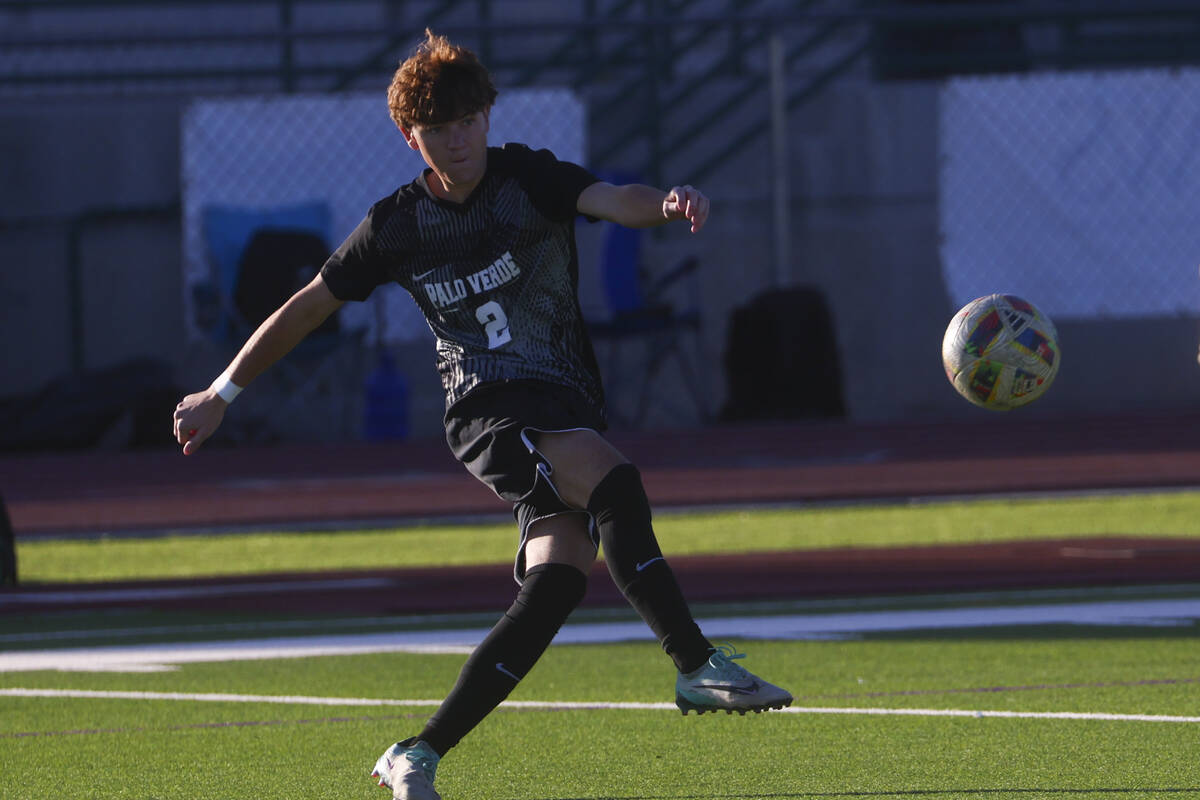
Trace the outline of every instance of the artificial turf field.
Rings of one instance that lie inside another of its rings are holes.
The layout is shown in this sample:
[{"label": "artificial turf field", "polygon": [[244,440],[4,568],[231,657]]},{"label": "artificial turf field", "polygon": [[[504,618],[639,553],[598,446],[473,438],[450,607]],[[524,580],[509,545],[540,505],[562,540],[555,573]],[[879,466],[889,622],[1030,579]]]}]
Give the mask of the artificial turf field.
[{"label": "artificial turf field", "polygon": [[[671,707],[671,666],[652,641],[626,627],[588,644],[555,644],[505,705],[442,761],[437,784],[445,799],[480,798],[581,800],[675,798],[1087,798],[1200,797],[1200,678],[1196,618],[1200,618],[1200,586],[1139,587],[835,599],[696,608],[705,630],[752,630],[773,638],[732,638],[750,669],[792,690],[797,700],[788,713],[683,716]],[[390,742],[414,734],[452,684],[464,657],[461,645],[445,653],[351,651],[355,637],[478,635],[492,614],[424,618],[293,618],[124,612],[0,618],[0,661],[48,650],[67,670],[0,671],[0,798],[215,798],[230,799],[387,797],[368,777],[373,762]],[[236,640],[267,647],[315,634],[341,636],[326,656],[194,661],[160,654],[130,671],[89,672],[114,648],[174,642],[185,649]],[[604,624],[633,625],[626,612],[587,610],[572,619],[571,634]],[[1142,510],[1146,530],[1159,531],[1149,507]],[[1192,535],[1183,519],[1166,532]]]},{"label": "artificial turf field", "polygon": [[[671,669],[652,641],[554,646],[510,698],[515,704],[492,715],[443,761],[437,783],[445,798],[715,798],[904,797],[971,798],[1200,796],[1200,678],[1193,621],[1147,620],[1124,626],[1116,616],[1108,626],[1033,625],[897,631],[804,641],[735,641],[749,656],[745,664],[798,695],[792,710],[767,714],[683,716],[671,707]],[[229,799],[385,797],[367,776],[374,760],[389,743],[414,733],[455,679],[463,654],[374,653],[354,655],[183,664],[172,670],[142,673],[37,671],[0,674],[0,798],[225,798]],[[1041,603],[1195,603],[1200,592],[1146,588],[1130,593],[1089,592],[1039,598]],[[959,607],[952,597],[906,599],[901,610],[936,613]],[[1030,601],[1004,593],[989,596],[987,607],[1019,607]]]}]

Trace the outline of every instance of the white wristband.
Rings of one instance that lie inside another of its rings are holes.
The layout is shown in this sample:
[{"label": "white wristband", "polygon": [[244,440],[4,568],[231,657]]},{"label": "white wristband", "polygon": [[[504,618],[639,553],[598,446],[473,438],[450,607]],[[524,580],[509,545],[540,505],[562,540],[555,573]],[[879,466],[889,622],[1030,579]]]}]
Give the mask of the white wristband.
[{"label": "white wristband", "polygon": [[228,404],[231,404],[242,391],[244,388],[232,382],[227,373],[223,373],[215,379],[210,388]]}]

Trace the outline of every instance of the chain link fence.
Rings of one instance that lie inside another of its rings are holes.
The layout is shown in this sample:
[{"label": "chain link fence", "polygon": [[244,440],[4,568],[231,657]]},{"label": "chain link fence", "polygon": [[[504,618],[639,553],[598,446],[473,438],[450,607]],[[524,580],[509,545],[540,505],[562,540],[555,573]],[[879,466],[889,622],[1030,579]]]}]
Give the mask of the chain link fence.
[{"label": "chain link fence", "polygon": [[1121,71],[952,79],[941,89],[939,219],[942,238],[942,270],[951,299],[959,305],[994,291],[1009,291],[1028,298],[1055,318],[1149,317],[1194,314],[1200,307],[1197,262],[1200,252],[1200,70]]},{"label": "chain link fence", "polygon": [[[356,227],[372,204],[415,178],[425,166],[419,154],[409,148],[389,116],[383,92],[365,94],[203,99],[193,102],[182,115],[184,298],[191,336],[204,335],[197,323],[197,289],[221,283],[235,263],[254,224],[315,226],[332,249]],[[582,163],[586,150],[585,106],[571,91],[560,89],[517,89],[502,91],[490,116],[489,140],[497,144],[512,141],[551,149],[560,159]],[[378,289],[367,304],[349,303],[342,311],[343,325],[366,330],[369,340],[406,341],[428,335],[428,328],[403,288],[389,286]],[[212,225],[216,209],[234,217],[233,243]]]}]

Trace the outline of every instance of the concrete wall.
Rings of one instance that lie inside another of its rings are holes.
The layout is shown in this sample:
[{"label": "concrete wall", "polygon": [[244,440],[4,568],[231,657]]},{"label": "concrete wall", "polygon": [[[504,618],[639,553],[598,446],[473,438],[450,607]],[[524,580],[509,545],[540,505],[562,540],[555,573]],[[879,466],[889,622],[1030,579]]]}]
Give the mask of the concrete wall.
[{"label": "concrete wall", "polygon": [[[944,328],[957,308],[948,297],[939,263],[937,85],[922,83],[880,84],[852,76],[833,85],[789,118],[791,148],[793,283],[819,287],[827,296],[835,320],[849,416],[858,421],[917,419],[989,419],[992,414],[969,405],[955,393],[941,370],[940,349]],[[1047,395],[1018,414],[1047,416],[1169,411],[1193,408],[1200,400],[1197,313],[1165,317],[1056,320],[1064,355],[1056,384]],[[707,312],[712,323],[704,340],[710,364],[720,365],[728,314],[770,282],[771,207],[764,189],[772,166],[765,138],[704,185],[714,198],[714,214],[701,245]],[[723,378],[716,369],[708,375],[714,393],[724,392]],[[686,246],[677,233],[666,247]],[[1005,277],[997,274],[997,291],[1003,291]]]},{"label": "concrete wall", "polygon": [[104,367],[141,354],[169,358],[178,352],[180,337],[180,249],[178,221],[141,212],[167,208],[179,198],[177,106],[167,99],[77,99],[7,100],[0,109],[0,241],[0,371],[4,376],[0,397],[31,392],[72,367],[73,351],[70,293],[71,239],[77,236],[82,294],[83,367],[89,369]]},{"label": "concrete wall", "polygon": [[[940,339],[950,315],[937,262],[935,89],[928,86],[883,86],[854,79],[833,86],[789,119],[793,225],[791,275],[793,284],[819,287],[825,295],[833,313],[845,381],[844,392],[849,414],[856,419],[891,419],[936,412],[948,386],[940,369]],[[740,178],[743,194],[735,205],[736,216],[725,235],[737,246],[770,240],[770,208],[766,197],[755,197],[756,186],[771,170],[768,151],[759,148],[759,163]],[[744,284],[724,279],[712,294],[735,306],[744,301]],[[762,274],[758,286],[770,281]]]}]

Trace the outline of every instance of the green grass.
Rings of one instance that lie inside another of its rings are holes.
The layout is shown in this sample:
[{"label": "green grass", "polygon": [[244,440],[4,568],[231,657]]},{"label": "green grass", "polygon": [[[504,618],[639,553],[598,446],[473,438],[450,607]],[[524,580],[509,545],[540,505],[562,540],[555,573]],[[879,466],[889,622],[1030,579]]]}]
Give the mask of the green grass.
[{"label": "green grass", "polygon": [[[790,798],[1122,798],[1200,796],[1200,772],[1192,746],[1196,724],[1089,720],[962,718],[809,714],[685,717],[663,710],[501,710],[491,715],[443,761],[437,782],[445,800],[538,800]],[[279,800],[297,798],[384,798],[366,774],[383,747],[418,730],[432,709],[139,700],[0,697],[0,799],[26,800],[66,797],[153,799]],[[1190,714],[1200,707],[1200,685],[1185,682],[1149,684],[1145,681],[1195,678],[1195,637],[1149,638],[1130,628],[1093,638],[1085,629],[1062,638],[1030,629],[977,636],[825,642],[746,642],[751,668],[795,690],[798,706]],[[33,673],[0,675],[0,686],[390,698],[437,698],[449,690],[462,656],[374,655],[184,666],[178,672],[136,675]],[[554,646],[512,696],[516,700],[661,702],[670,698],[669,665],[651,644]],[[1071,686],[962,694],[963,688]]]},{"label": "green grass", "polygon": [[[1150,721],[800,713],[686,718],[671,710],[557,710],[506,708],[490,715],[443,762],[437,782],[445,800],[786,800],[790,798],[1025,800],[1032,798],[1110,800],[1200,796],[1200,771],[1192,744],[1200,723]],[[0,696],[0,800],[48,800],[65,796],[123,800],[264,800],[387,797],[366,775],[384,746],[418,731],[434,708],[144,699]],[[1076,713],[1177,716],[1200,714],[1200,672],[1196,668],[1197,625],[1146,627],[1056,626],[894,631],[845,640],[741,642],[752,670],[793,690],[797,707]],[[1155,494],[659,516],[657,528],[668,553],[984,541],[1111,534],[1185,536],[1200,535],[1200,494]],[[510,525],[330,534],[289,534],[20,544],[25,580],[72,580],[509,561],[514,538]],[[175,671],[146,673],[0,672],[0,688],[63,689],[429,700],[443,698],[456,679],[463,655],[368,654],[183,665]],[[140,642],[386,632],[439,625],[486,626],[499,613],[445,618],[291,619],[214,613],[130,610],[8,617],[0,628],[0,650],[122,645]],[[553,646],[511,697],[515,700],[660,703],[671,699],[671,667],[653,642]],[[747,614],[930,610],[966,606],[1195,598],[1193,586],[806,600],[696,610],[702,618]],[[582,609],[575,623],[629,613]]]},{"label": "green grass", "polygon": [[[1193,745],[1200,723],[1150,721],[800,713],[687,717],[670,710],[553,710],[506,708],[489,715],[442,763],[437,783],[445,800],[691,800],[854,798],[869,800],[1137,800],[1141,798],[1200,797],[1200,772]],[[418,731],[434,708],[151,699],[0,696],[0,800],[49,800],[63,796],[123,800],[385,799],[367,773],[384,746]],[[794,691],[797,707],[1191,716],[1200,714],[1200,670],[1196,669],[1197,624],[1154,627],[1055,626],[895,631],[846,640],[741,642],[750,668]],[[661,516],[656,524],[665,549],[678,553],[961,542],[1100,535],[1200,536],[1200,494],[1191,492]],[[510,525],[359,533],[250,535],[85,542],[22,542],[19,553],[24,580],[84,580],[452,563],[508,562],[514,541]],[[0,672],[1,688],[434,700],[444,697],[456,679],[463,655],[368,654],[183,665],[175,671],[146,673]],[[27,616],[8,614],[0,627],[0,650],[423,629],[433,625],[486,626],[500,613],[443,618],[275,619],[269,616],[123,610]],[[553,646],[512,695],[512,700],[662,703],[671,699],[672,667],[653,642]],[[729,615],[931,610],[969,606],[1195,598],[1195,586],[964,593],[917,597],[831,598],[696,609],[701,619]],[[628,613],[583,608],[574,623]]]},{"label": "green grass", "polygon": [[[942,544],[1113,535],[1200,537],[1200,491],[1034,499],[1006,499],[919,504],[657,515],[656,531],[665,551],[677,555],[823,548]],[[294,532],[79,541],[21,541],[17,547],[21,579],[27,583],[118,580],[336,570],[356,570],[412,566],[508,563],[517,540],[514,525],[496,525],[408,527],[390,530],[324,533]]]}]

